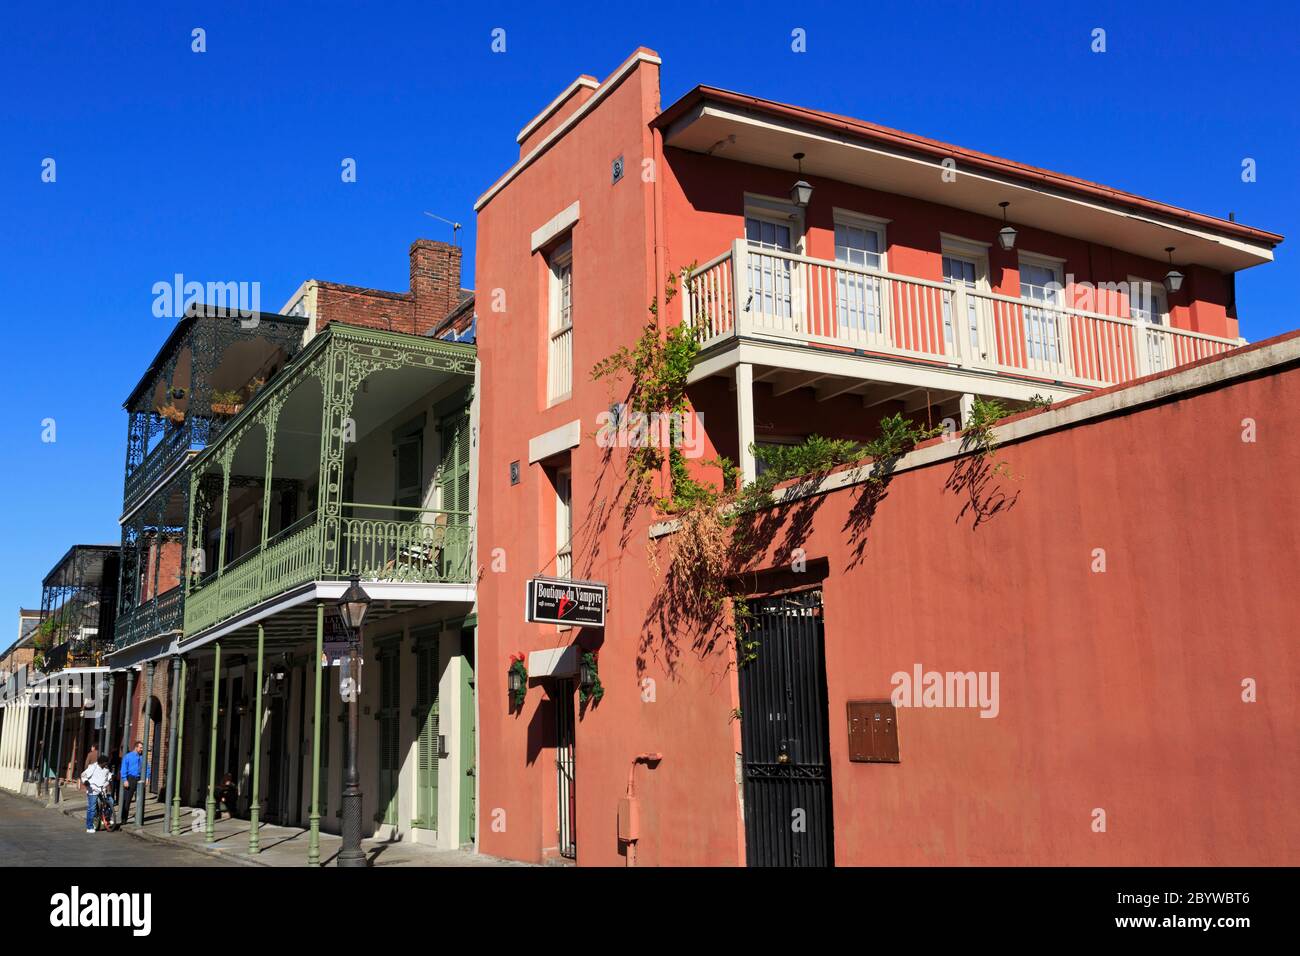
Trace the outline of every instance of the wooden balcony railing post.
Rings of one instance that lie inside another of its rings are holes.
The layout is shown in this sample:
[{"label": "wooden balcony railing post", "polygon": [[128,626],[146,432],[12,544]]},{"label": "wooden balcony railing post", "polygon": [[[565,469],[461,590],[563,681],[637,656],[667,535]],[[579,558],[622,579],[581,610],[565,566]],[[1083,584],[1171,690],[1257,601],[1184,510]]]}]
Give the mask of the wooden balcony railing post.
[{"label": "wooden balcony railing post", "polygon": [[735,239],[732,245],[732,276],[733,282],[732,305],[733,312],[732,321],[736,336],[747,335],[751,329],[751,313],[749,307],[749,283],[746,239]]},{"label": "wooden balcony railing post", "polygon": [[1059,340],[1059,357],[1062,378],[1079,377],[1073,366],[1072,334],[1074,323],[1073,313],[1063,308],[1058,313],[1059,328],[1058,332]]},{"label": "wooden balcony railing post", "polygon": [[1133,323],[1134,344],[1138,378],[1151,373],[1151,368],[1147,330],[1147,324],[1139,319]]}]

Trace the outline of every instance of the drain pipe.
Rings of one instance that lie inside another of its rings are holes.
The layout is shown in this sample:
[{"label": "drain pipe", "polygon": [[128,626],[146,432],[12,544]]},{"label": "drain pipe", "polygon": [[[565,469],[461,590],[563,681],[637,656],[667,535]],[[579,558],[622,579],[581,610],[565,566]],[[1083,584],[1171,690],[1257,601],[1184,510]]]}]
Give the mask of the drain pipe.
[{"label": "drain pipe", "polygon": [[637,844],[639,839],[639,803],[635,793],[635,771],[638,764],[657,765],[662,759],[662,753],[641,753],[634,758],[629,769],[628,782],[625,796],[620,799],[618,809],[618,838],[626,847],[626,867],[636,867]]}]

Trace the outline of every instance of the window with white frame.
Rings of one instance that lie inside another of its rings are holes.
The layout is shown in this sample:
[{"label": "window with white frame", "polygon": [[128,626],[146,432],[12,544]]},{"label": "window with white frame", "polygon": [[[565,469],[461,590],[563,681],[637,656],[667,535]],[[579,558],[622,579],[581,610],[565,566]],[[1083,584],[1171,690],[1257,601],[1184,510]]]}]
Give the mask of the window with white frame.
[{"label": "window with white frame", "polygon": [[[986,255],[981,249],[945,245],[942,256],[943,281],[964,291],[974,292],[985,287],[987,272]],[[953,346],[959,329],[964,329],[971,348],[978,352],[980,343],[979,324],[979,302],[973,294],[960,296],[964,306],[958,304],[952,292],[945,289],[942,301],[945,344]]]},{"label": "window with white frame", "polygon": [[1144,342],[1147,355],[1147,362],[1151,371],[1161,371],[1173,366],[1171,350],[1172,346],[1167,334],[1160,327],[1170,325],[1168,300],[1165,288],[1162,283],[1130,276],[1128,280],[1129,286],[1129,310],[1131,319],[1142,324],[1140,328],[1140,340]]},{"label": "window with white frame", "polygon": [[[880,334],[883,327],[884,288],[882,278],[853,270],[837,270],[837,313],[840,330]],[[884,223],[837,211],[834,226],[836,262],[859,269],[885,271],[885,244]]]},{"label": "window with white frame", "polygon": [[1129,277],[1129,310],[1131,319],[1156,325],[1168,325],[1170,321],[1166,291],[1162,283]]},{"label": "window with white frame", "polygon": [[570,578],[572,574],[572,488],[571,467],[565,466],[556,470],[555,477],[556,499],[556,540],[557,544],[556,575],[560,578]]},{"label": "window with white frame", "polygon": [[549,312],[548,379],[548,402],[552,404],[568,398],[572,392],[573,372],[573,338],[572,307],[573,303],[572,248],[570,241],[554,249],[548,260],[550,280]]},{"label": "window with white frame", "polygon": [[751,296],[749,305],[757,314],[788,319],[793,316],[793,271],[791,261],[783,257],[764,255],[763,249],[789,253],[794,251],[794,231],[790,223],[780,221],[774,217],[747,214],[745,220],[746,239],[751,251],[748,257],[749,288]]},{"label": "window with white frame", "polygon": [[1060,363],[1062,356],[1061,351],[1063,292],[1062,266],[1059,262],[1021,253],[1019,264],[1021,298],[1035,304],[1024,307],[1024,319],[1027,355],[1031,359],[1053,364]]}]

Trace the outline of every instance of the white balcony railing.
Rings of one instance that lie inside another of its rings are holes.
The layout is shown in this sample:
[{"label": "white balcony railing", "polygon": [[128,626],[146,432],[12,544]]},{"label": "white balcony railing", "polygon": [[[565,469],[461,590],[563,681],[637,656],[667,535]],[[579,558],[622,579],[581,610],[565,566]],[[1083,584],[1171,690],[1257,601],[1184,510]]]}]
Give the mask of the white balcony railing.
[{"label": "white balcony railing", "polygon": [[736,335],[847,347],[867,352],[1089,386],[1114,384],[1212,356],[1236,347],[1237,341],[1135,320],[1027,300],[787,253],[751,247],[737,239],[729,251],[699,267],[691,276],[683,300],[683,320],[699,329],[703,348]]}]

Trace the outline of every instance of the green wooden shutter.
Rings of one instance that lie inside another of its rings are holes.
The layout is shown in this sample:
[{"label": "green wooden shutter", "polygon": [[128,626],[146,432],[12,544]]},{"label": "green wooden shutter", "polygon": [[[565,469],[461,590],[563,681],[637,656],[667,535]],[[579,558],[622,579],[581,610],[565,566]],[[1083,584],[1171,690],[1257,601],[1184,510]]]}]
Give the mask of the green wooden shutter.
[{"label": "green wooden shutter", "polygon": [[381,700],[379,718],[379,804],[382,822],[389,825],[397,825],[397,797],[399,766],[399,739],[400,731],[399,708],[399,672],[396,647],[380,652],[381,688]]},{"label": "green wooden shutter", "polygon": [[450,511],[469,511],[469,459],[470,445],[469,408],[463,408],[444,418],[441,425],[442,455],[439,477],[439,485],[442,492],[442,509]]},{"label": "green wooden shutter", "polygon": [[438,682],[439,644],[437,636],[422,641],[417,647],[417,724],[418,746],[417,787],[417,818],[415,825],[425,829],[436,829],[438,816],[439,712]]},{"label": "green wooden shutter", "polygon": [[[440,430],[442,446],[441,465],[438,478],[442,510],[468,513],[470,506],[470,423],[468,406],[442,419]],[[447,520],[448,529],[443,554],[443,573],[447,579],[458,579],[466,569],[469,548],[468,519],[462,516],[449,516]]]},{"label": "green wooden shutter", "polygon": [[461,824],[460,842],[463,846],[475,842],[475,791],[474,784],[477,771],[475,743],[475,709],[474,702],[476,690],[473,649],[474,631],[465,627],[460,633],[462,653],[461,662],[463,683],[461,689],[460,730],[461,762],[462,770],[460,796]]}]

